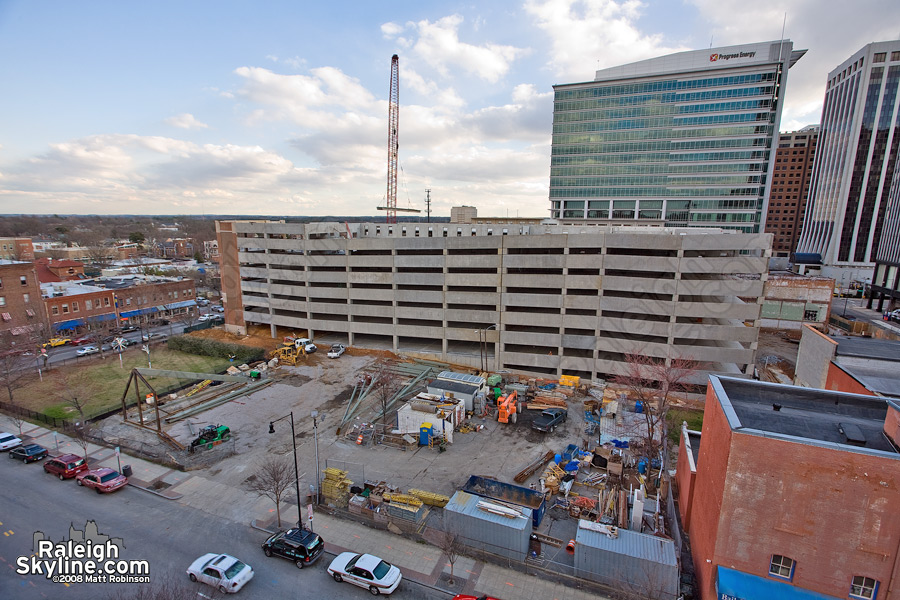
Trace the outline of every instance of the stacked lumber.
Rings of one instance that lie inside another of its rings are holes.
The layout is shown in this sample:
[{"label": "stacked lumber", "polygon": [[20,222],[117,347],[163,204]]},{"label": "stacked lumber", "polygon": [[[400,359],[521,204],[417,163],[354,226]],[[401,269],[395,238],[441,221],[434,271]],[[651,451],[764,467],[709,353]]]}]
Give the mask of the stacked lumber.
[{"label": "stacked lumber", "polygon": [[385,493],[383,496],[384,500],[396,505],[404,505],[411,508],[416,509],[422,506],[423,502],[421,499],[413,495],[394,493]]},{"label": "stacked lumber", "polygon": [[334,468],[326,468],[324,472],[324,479],[322,485],[322,494],[325,499],[336,506],[341,507],[345,507],[348,505],[350,488],[353,482],[346,478],[347,471]]},{"label": "stacked lumber", "polygon": [[410,489],[408,492],[409,495],[420,499],[424,504],[432,506],[445,507],[449,501],[449,497],[447,496],[416,489]]},{"label": "stacked lumber", "polygon": [[566,400],[563,398],[544,395],[534,396],[534,400],[529,402],[529,408],[539,405],[545,408],[567,408]]}]

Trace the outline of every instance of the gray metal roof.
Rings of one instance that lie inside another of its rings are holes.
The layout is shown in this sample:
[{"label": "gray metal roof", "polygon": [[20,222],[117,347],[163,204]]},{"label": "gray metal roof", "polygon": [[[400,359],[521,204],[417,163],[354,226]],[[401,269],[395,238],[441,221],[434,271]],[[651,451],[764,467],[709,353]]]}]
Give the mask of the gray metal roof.
[{"label": "gray metal roof", "polygon": [[532,521],[532,509],[524,507],[518,507],[507,503],[502,505],[506,508],[517,510],[521,513],[523,518],[509,518],[482,510],[478,508],[478,502],[485,502],[490,503],[491,501],[482,497],[457,490],[443,510],[463,514],[489,522],[517,529],[523,529],[527,527],[530,532]]},{"label": "gray metal roof", "polygon": [[443,371],[438,374],[438,379],[461,381],[467,383],[479,386],[485,383],[485,379],[479,376],[468,374],[458,373],[450,371]]},{"label": "gray metal roof", "polygon": [[900,341],[889,340],[851,336],[829,336],[837,343],[836,356],[850,356],[876,359],[880,361],[893,361],[900,362]]},{"label": "gray metal roof", "polygon": [[[885,398],[717,376],[709,376],[714,387],[720,387],[723,392],[716,392],[734,430],[747,429],[805,439],[811,441],[843,445],[843,449],[860,451],[877,450],[898,454],[882,431],[888,408]],[[865,438],[865,446],[850,445],[841,429],[842,424],[855,425]]]},{"label": "gray metal roof", "polygon": [[433,380],[425,386],[429,389],[434,389],[447,391],[462,394],[474,395],[478,390],[478,386],[473,385],[454,380]]},{"label": "gray metal roof", "polygon": [[605,534],[579,527],[576,534],[576,544],[610,552],[639,558],[656,563],[672,566],[677,565],[674,543],[672,539],[666,539],[621,528],[618,529],[618,537],[611,538]]}]

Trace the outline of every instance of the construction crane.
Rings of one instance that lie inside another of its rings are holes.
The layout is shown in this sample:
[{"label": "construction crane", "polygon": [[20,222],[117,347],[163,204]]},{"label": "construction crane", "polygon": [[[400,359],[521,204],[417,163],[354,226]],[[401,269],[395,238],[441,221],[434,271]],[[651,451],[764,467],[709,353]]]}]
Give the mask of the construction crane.
[{"label": "construction crane", "polygon": [[406,212],[421,212],[417,209],[405,208],[397,209],[397,180],[399,137],[399,59],[398,55],[394,54],[391,61],[391,69],[388,122],[388,161],[386,206],[380,206],[376,209],[387,211],[386,222],[390,224],[397,222],[396,214],[398,210]]}]

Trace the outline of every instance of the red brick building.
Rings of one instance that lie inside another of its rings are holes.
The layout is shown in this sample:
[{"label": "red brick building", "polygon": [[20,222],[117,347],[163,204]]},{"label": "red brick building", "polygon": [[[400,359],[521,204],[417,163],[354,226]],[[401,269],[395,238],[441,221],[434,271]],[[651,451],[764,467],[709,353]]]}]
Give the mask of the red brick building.
[{"label": "red brick building", "polygon": [[73,281],[85,278],[84,269],[84,263],[73,260],[53,260],[49,258],[40,258],[34,261],[35,270],[41,283],[50,283],[64,281]]},{"label": "red brick building", "polygon": [[2,237],[0,240],[0,259],[24,261],[30,261],[34,260],[34,247],[31,239],[26,237]]},{"label": "red brick building", "polygon": [[900,599],[900,539],[900,404],[881,398],[731,378],[710,376],[699,448],[687,446],[683,436],[677,471],[679,510],[688,531],[701,599],[809,598]]},{"label": "red brick building", "polygon": [[77,329],[86,325],[90,322],[101,323],[109,321],[134,324],[151,323],[162,318],[179,317],[197,314],[196,297],[193,280],[187,279],[176,281],[145,281],[141,279],[128,280],[109,280],[119,285],[99,289],[104,282],[100,280],[89,285],[73,284],[60,288],[60,295],[45,298],[48,313],[53,331]]},{"label": "red brick building", "polygon": [[[32,263],[0,259],[0,333],[11,336],[3,344],[18,345],[18,341],[41,337],[48,331],[47,315],[41,297],[41,289]],[[32,346],[33,339],[25,345]]]},{"label": "red brick building", "polygon": [[786,257],[795,251],[802,227],[807,199],[818,134],[818,126],[810,126],[794,132],[780,133],[779,145],[775,155],[775,164],[765,224],[765,232],[774,234],[772,250],[772,255]]}]

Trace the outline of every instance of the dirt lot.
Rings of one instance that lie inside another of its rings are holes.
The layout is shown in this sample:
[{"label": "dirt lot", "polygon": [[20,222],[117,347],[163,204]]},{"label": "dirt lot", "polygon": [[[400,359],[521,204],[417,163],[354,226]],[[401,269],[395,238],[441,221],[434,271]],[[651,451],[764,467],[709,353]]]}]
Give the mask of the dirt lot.
[{"label": "dirt lot", "polygon": [[799,346],[799,332],[792,332],[780,330],[762,329],[759,335],[759,347],[757,355],[757,368],[760,373],[760,378],[770,381],[792,384],[796,365]]}]

